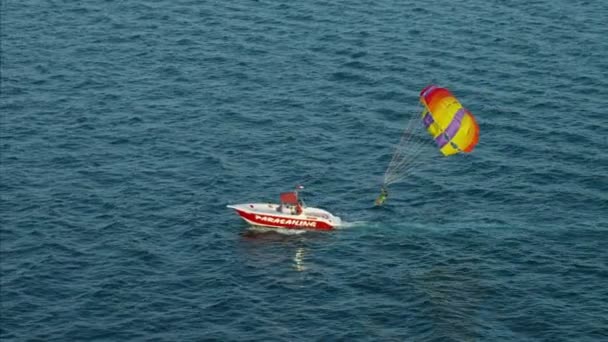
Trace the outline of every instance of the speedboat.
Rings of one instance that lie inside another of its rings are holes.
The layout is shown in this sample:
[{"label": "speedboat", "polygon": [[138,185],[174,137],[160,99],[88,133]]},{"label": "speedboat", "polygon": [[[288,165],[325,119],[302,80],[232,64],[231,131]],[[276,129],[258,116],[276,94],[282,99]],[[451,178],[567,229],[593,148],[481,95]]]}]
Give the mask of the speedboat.
[{"label": "speedboat", "polygon": [[331,230],[341,225],[341,219],[325,210],[306,206],[299,196],[298,190],[303,187],[298,187],[295,191],[280,193],[280,204],[268,203],[252,203],[228,205],[226,207],[236,210],[238,215],[251,225],[276,228],[295,229],[326,230]]}]

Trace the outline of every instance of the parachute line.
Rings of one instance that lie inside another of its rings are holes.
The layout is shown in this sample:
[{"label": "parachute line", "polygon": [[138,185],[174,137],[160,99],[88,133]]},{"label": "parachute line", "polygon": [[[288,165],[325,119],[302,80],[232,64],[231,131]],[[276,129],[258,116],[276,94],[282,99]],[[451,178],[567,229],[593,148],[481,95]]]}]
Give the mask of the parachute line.
[{"label": "parachute line", "polygon": [[384,186],[400,181],[408,176],[415,167],[421,163],[416,158],[423,153],[428,146],[428,138],[423,137],[424,132],[421,131],[418,122],[419,118],[427,114],[427,110],[425,107],[421,114],[414,112],[410,117],[402,134],[399,143],[394,148],[394,152],[384,175]]}]

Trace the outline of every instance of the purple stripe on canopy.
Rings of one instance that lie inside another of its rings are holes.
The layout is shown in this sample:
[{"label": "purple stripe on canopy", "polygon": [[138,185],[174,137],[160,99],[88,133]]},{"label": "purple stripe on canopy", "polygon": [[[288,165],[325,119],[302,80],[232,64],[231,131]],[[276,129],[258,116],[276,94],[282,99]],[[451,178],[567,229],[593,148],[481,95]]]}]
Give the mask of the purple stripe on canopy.
[{"label": "purple stripe on canopy", "polygon": [[463,108],[462,108],[458,110],[453,119],[448,126],[445,131],[445,134],[451,139],[453,138],[460,128],[462,120],[466,112],[467,111]]},{"label": "purple stripe on canopy", "polygon": [[423,122],[426,128],[427,128],[432,124],[434,123],[434,120],[430,113],[427,113],[423,118]]},{"label": "purple stripe on canopy", "polygon": [[437,138],[436,136],[435,141],[439,148],[441,148],[448,143],[448,140],[444,133],[441,133]]},{"label": "purple stripe on canopy", "polygon": [[454,136],[460,128],[462,120],[466,112],[465,108],[460,108],[457,112],[445,131],[437,137],[436,136],[435,141],[439,148],[440,148],[447,144]]}]

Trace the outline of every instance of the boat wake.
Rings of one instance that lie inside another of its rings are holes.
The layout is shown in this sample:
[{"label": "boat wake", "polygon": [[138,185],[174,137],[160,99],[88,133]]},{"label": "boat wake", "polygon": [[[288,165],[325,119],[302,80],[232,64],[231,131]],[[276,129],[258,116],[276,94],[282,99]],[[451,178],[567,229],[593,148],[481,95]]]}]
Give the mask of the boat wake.
[{"label": "boat wake", "polygon": [[366,225],[369,223],[366,221],[354,221],[352,222],[342,221],[340,225],[335,228],[338,229],[347,229],[362,226]]}]

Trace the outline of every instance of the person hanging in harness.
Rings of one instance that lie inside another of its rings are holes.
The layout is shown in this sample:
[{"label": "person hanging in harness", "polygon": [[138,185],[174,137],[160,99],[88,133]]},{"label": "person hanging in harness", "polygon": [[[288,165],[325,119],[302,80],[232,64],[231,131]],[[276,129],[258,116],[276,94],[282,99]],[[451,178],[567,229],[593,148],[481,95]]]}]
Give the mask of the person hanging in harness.
[{"label": "person hanging in harness", "polygon": [[388,193],[387,189],[383,186],[381,189],[381,193],[380,194],[375,201],[375,205],[378,206],[380,206],[384,204],[388,197]]}]

